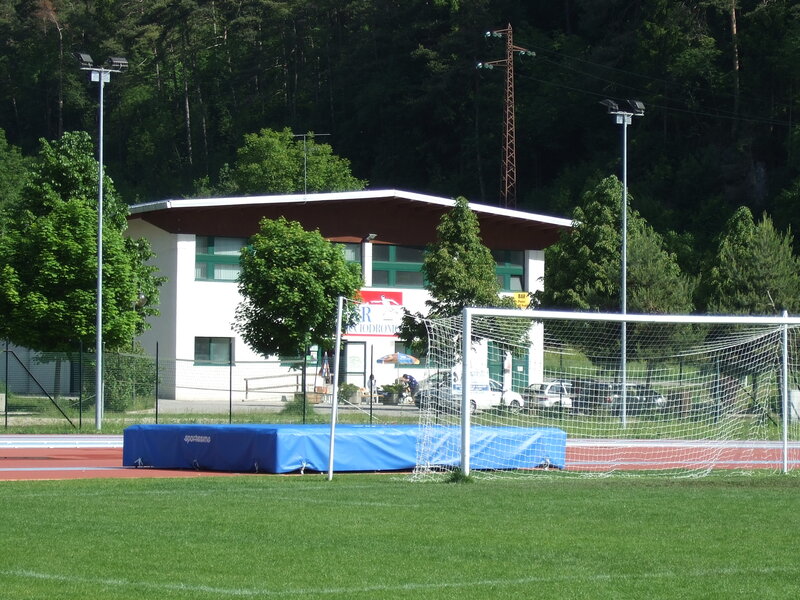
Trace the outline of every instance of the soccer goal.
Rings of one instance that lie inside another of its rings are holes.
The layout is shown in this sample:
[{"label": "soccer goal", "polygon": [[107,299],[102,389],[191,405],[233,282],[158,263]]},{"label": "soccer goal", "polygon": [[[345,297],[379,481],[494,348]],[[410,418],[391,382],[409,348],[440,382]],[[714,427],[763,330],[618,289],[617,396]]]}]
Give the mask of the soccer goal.
[{"label": "soccer goal", "polygon": [[717,469],[748,471],[767,469],[785,472],[800,465],[800,357],[798,353],[800,318],[787,317],[633,315],[467,308],[461,316],[427,322],[430,342],[428,364],[432,375],[420,385],[420,426],[415,477],[425,477],[459,468],[464,474],[529,473],[545,468],[584,474],[642,474],[703,475]]}]

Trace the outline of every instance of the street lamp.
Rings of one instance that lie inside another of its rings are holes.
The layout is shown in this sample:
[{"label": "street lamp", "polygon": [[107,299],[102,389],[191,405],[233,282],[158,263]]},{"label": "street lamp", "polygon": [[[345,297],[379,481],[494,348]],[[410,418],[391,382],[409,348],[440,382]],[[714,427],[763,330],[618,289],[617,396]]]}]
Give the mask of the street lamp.
[{"label": "street lamp", "polygon": [[103,124],[104,84],[110,81],[111,73],[120,73],[128,69],[128,62],[126,58],[120,57],[110,57],[103,66],[95,66],[91,56],[86,53],[79,52],[74,55],[79,62],[81,70],[90,71],[90,81],[99,83],[99,124],[98,143],[99,147],[98,190],[98,199],[97,266],[96,353],[96,429],[101,431],[104,405],[103,358],[102,308],[103,286],[103,246],[102,242],[103,224]]},{"label": "street lamp", "polygon": [[[623,315],[627,314],[627,214],[628,210],[627,191],[627,127],[631,124],[633,116],[644,116],[644,104],[637,100],[627,100],[618,102],[610,99],[606,99],[599,102],[606,107],[608,114],[615,115],[615,122],[622,126],[622,179],[623,187],[621,211],[621,234],[622,238],[621,257],[621,286],[620,297],[621,311]],[[623,427],[626,427],[627,355],[627,322],[623,320],[621,334],[621,419]]]}]

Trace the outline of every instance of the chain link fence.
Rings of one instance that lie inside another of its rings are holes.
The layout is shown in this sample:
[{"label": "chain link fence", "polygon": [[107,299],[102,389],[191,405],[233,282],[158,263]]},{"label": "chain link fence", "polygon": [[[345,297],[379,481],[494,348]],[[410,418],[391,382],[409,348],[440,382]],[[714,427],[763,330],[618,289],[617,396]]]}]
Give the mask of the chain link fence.
[{"label": "chain link fence", "polygon": [[[158,423],[328,423],[331,411],[332,389],[329,365],[323,369],[315,358],[281,359],[224,364],[190,360],[160,359],[156,356],[132,353],[105,353],[103,363],[104,401],[100,424],[104,432],[119,432],[131,424]],[[95,353],[78,352],[72,353],[36,352],[14,347],[5,347],[0,366],[0,425],[11,431],[68,431],[97,429]],[[383,407],[363,389],[350,385],[340,391],[340,420],[345,422],[402,421],[417,422],[413,407]]]}]

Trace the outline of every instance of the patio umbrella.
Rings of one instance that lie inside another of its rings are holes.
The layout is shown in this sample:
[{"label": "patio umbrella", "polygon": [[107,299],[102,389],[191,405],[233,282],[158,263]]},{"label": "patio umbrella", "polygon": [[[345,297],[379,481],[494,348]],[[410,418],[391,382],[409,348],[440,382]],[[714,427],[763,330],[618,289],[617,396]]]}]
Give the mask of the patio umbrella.
[{"label": "patio umbrella", "polygon": [[377,363],[390,364],[396,364],[415,365],[420,363],[419,359],[411,355],[402,353],[393,353],[381,357],[377,359]]},{"label": "patio umbrella", "polygon": [[326,351],[323,356],[322,365],[319,373],[324,379],[327,384],[330,378],[331,374],[330,366],[328,356]]}]

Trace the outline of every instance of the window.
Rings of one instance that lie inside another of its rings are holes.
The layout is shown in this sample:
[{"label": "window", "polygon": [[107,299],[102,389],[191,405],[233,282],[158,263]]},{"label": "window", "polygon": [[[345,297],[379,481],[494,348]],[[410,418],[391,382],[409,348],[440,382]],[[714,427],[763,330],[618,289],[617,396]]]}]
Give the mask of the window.
[{"label": "window", "polygon": [[232,338],[222,337],[195,337],[195,364],[222,365],[228,365],[233,362],[232,351],[233,344]]},{"label": "window", "polygon": [[334,242],[334,246],[341,249],[344,256],[345,263],[358,265],[358,271],[362,273],[361,254],[361,244],[354,244],[347,242]]},{"label": "window", "polygon": [[336,246],[341,247],[343,250],[346,262],[351,263],[356,263],[360,265],[362,260],[362,248],[360,243],[336,243]]},{"label": "window", "polygon": [[374,286],[421,288],[425,285],[421,268],[424,257],[424,249],[417,247],[388,245],[384,244],[373,244],[372,278]]},{"label": "window", "polygon": [[524,291],[523,281],[524,275],[524,251],[500,250],[493,250],[492,254],[496,262],[496,270],[498,282],[502,291]]},{"label": "window", "polygon": [[196,236],[196,260],[195,279],[200,280],[227,281],[237,281],[240,271],[239,259],[241,250],[247,243],[246,238],[235,238],[204,236]]}]

